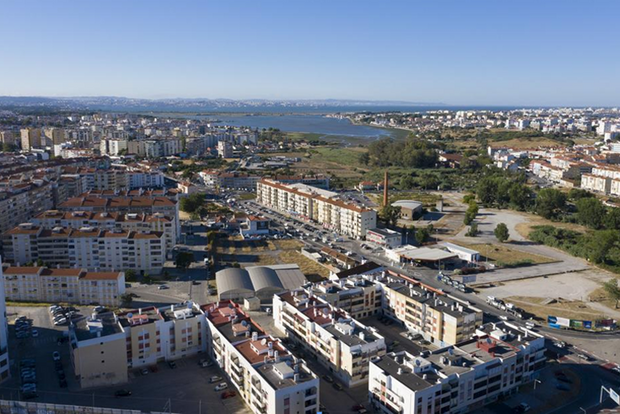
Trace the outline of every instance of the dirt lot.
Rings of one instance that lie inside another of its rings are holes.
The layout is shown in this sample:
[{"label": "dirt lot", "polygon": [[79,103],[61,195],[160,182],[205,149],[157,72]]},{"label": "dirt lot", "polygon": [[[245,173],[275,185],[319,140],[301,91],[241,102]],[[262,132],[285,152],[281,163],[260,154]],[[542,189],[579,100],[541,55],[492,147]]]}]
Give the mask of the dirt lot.
[{"label": "dirt lot", "polygon": [[528,262],[531,264],[551,263],[557,261],[551,258],[534,254],[511,248],[507,245],[499,243],[492,244],[488,243],[469,244],[459,243],[470,249],[476,250],[482,254],[480,255],[485,257],[480,260],[484,260],[487,256],[490,261],[509,266],[509,265],[521,262]]},{"label": "dirt lot", "polygon": [[320,280],[329,276],[329,271],[326,267],[307,258],[300,253],[300,248],[304,245],[296,240],[243,240],[239,237],[235,237],[230,239],[219,241],[217,249],[220,263],[239,263],[241,267],[254,266],[266,266],[279,264],[294,263],[298,264],[300,269],[309,280],[314,281]]}]

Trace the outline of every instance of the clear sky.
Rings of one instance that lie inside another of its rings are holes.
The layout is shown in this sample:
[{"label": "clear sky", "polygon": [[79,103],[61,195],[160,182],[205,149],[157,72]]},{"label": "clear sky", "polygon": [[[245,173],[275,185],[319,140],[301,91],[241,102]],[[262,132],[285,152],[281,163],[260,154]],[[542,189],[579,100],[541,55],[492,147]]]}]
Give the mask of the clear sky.
[{"label": "clear sky", "polygon": [[144,0],[0,0],[0,95],[75,96],[109,95],[148,98],[191,97],[220,98],[402,100],[470,105],[620,105],[620,0],[463,1],[366,0]]}]

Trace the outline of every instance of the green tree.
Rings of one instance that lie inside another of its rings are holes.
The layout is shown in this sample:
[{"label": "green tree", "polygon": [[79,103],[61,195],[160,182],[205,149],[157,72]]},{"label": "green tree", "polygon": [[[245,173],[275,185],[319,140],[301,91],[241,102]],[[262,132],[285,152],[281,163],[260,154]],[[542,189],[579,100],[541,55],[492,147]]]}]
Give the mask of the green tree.
[{"label": "green tree", "polygon": [[603,288],[607,294],[611,299],[615,301],[615,307],[617,310],[620,300],[620,288],[618,284],[618,279],[613,278],[603,283]]},{"label": "green tree", "polygon": [[134,282],[138,279],[136,279],[136,274],[135,270],[130,269],[125,271],[125,277],[126,281],[130,282]]},{"label": "green tree", "polygon": [[478,234],[478,224],[474,222],[470,225],[468,232],[465,235],[468,237],[476,237]]},{"label": "green tree", "polygon": [[189,252],[179,252],[176,257],[176,266],[177,268],[185,270],[186,269],[190,266],[194,259],[194,257],[193,253]]},{"label": "green tree", "polygon": [[535,210],[537,214],[547,219],[558,218],[561,213],[566,209],[566,195],[562,192],[556,189],[550,188],[546,188],[539,191],[536,199]]},{"label": "green tree", "polygon": [[363,152],[359,155],[359,159],[360,164],[364,165],[368,165],[370,161],[370,157],[368,152]]},{"label": "green tree", "polygon": [[494,234],[497,239],[502,243],[508,240],[509,236],[509,231],[505,223],[499,223],[496,227],[494,231]]},{"label": "green tree", "polygon": [[205,199],[205,194],[201,193],[195,193],[185,197],[181,198],[180,203],[180,210],[188,213],[192,213],[196,211],[200,207],[204,205]]},{"label": "green tree", "polygon": [[389,203],[382,207],[379,213],[380,218],[385,222],[392,225],[392,226],[396,226],[401,212],[401,207],[397,206],[393,206]]},{"label": "green tree", "polygon": [[604,223],[606,214],[607,213],[606,209],[603,205],[597,198],[588,197],[586,198],[579,198],[575,204],[577,209],[576,218],[579,223],[594,229],[598,229],[602,227]]},{"label": "green tree", "polygon": [[129,293],[125,293],[121,295],[120,296],[121,307],[126,308],[127,308],[131,307],[133,300],[133,296]]},{"label": "green tree", "polygon": [[608,260],[608,254],[618,240],[618,232],[614,230],[600,230],[592,233],[586,240],[584,248],[585,248],[585,256],[594,263],[606,263]]},{"label": "green tree", "polygon": [[420,246],[430,239],[431,234],[429,229],[427,228],[421,228],[416,231],[416,235],[415,236],[417,241]]},{"label": "green tree", "polygon": [[607,213],[604,220],[604,225],[606,229],[611,229],[620,230],[620,208],[610,208]]}]

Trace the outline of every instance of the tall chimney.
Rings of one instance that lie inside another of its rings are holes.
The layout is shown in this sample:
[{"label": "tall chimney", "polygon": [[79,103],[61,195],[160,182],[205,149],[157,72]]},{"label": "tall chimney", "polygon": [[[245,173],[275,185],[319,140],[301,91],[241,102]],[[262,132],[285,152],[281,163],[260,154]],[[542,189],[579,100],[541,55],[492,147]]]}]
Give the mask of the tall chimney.
[{"label": "tall chimney", "polygon": [[388,172],[389,171],[385,170],[384,175],[384,181],[383,186],[384,184],[383,199],[383,206],[387,206],[388,202]]}]

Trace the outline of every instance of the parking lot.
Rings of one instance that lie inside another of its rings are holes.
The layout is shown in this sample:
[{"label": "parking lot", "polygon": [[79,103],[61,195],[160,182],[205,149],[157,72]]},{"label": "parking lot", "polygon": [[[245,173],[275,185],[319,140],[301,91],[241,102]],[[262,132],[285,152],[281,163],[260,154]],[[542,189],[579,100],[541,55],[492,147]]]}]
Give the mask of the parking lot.
[{"label": "parking lot", "polygon": [[[224,376],[216,366],[205,368],[199,366],[198,361],[206,356],[201,355],[176,361],[177,367],[173,369],[165,363],[160,363],[146,375],[131,371],[129,383],[118,386],[81,390],[74,376],[70,360],[70,350],[68,342],[58,344],[58,339],[68,330],[67,326],[54,326],[47,307],[8,307],[7,314],[10,322],[9,341],[11,360],[11,378],[0,386],[0,399],[22,399],[24,395],[21,390],[20,365],[19,361],[24,359],[33,360],[36,374],[36,392],[38,396],[31,400],[41,402],[133,409],[140,409],[144,411],[168,411],[181,414],[189,413],[210,412],[243,413],[249,412],[239,397],[221,400],[221,392],[214,391],[215,384],[209,384],[209,378],[214,375]],[[32,327],[38,331],[38,337],[17,338],[13,322],[18,315],[32,320]],[[53,352],[58,352],[68,387],[61,387],[56,365],[53,356]],[[131,392],[130,396],[116,398],[115,393],[120,390],[127,390]],[[92,307],[77,307],[82,315],[90,315]]]}]

